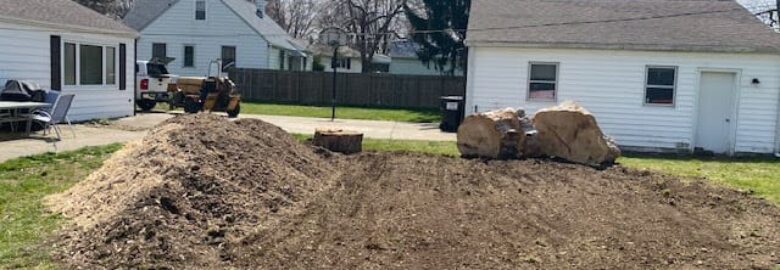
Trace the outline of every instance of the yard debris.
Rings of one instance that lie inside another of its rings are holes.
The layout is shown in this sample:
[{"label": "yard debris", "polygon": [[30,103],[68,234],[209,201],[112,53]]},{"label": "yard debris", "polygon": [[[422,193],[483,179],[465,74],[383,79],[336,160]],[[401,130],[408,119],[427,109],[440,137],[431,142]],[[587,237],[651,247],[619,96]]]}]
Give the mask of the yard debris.
[{"label": "yard debris", "polygon": [[474,158],[479,157],[497,159],[510,159],[522,156],[525,137],[520,115],[525,112],[507,108],[507,109],[475,114],[467,117],[463,122],[460,127],[457,135],[458,147],[463,156],[469,158]]},{"label": "yard debris", "polygon": [[[585,166],[541,160],[487,161],[402,153],[364,153],[353,155],[339,155],[300,144],[279,128],[257,120],[228,121],[213,115],[181,116],[158,126],[141,142],[128,145],[88,179],[64,193],[47,199],[47,205],[75,222],[57,239],[54,258],[66,268],[95,269],[548,269],[573,268],[612,269],[630,268],[673,269],[687,268],[766,269],[780,262],[780,210],[774,205],[746,194],[697,181],[683,182],[676,178],[614,166],[601,171]],[[752,233],[761,237],[740,237]]]},{"label": "yard debris", "polygon": [[607,163],[613,163],[622,153],[612,138],[605,135],[599,127],[594,116],[587,110],[574,102],[568,101],[556,106],[540,110],[533,116],[533,125],[538,131],[537,140],[543,154],[552,157],[558,157],[572,162],[589,165],[599,165]]}]

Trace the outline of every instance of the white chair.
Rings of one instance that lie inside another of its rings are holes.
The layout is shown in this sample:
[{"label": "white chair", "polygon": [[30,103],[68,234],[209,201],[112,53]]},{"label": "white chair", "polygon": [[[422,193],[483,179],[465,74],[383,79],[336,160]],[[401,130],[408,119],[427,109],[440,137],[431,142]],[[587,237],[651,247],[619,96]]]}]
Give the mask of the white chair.
[{"label": "white chair", "polygon": [[62,139],[61,134],[62,132],[58,125],[65,123],[69,126],[74,137],[76,136],[71,123],[67,116],[75,95],[71,94],[66,95],[60,95],[49,112],[43,111],[37,111],[33,112],[33,121],[42,124],[44,128],[44,135],[51,127],[56,131],[58,141]]}]

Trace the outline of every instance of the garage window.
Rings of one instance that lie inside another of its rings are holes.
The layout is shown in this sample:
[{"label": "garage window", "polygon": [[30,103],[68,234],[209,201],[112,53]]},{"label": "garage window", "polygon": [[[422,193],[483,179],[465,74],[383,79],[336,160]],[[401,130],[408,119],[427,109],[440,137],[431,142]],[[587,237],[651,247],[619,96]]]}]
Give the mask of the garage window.
[{"label": "garage window", "polygon": [[116,46],[108,46],[88,44],[81,44],[77,42],[63,42],[63,48],[62,75],[64,79],[64,85],[72,86],[117,85],[118,66],[118,51]]},{"label": "garage window", "polygon": [[530,63],[529,86],[528,100],[547,101],[555,101],[557,97],[558,74],[559,64],[557,63]]},{"label": "garage window", "polygon": [[116,48],[114,47],[105,47],[106,57],[106,85],[112,85],[116,84]]},{"label": "garage window", "polygon": [[90,45],[80,45],[80,84],[83,85],[99,85],[103,84],[103,47]]},{"label": "garage window", "polygon": [[648,66],[647,69],[645,91],[645,104],[650,105],[673,106],[675,101],[675,97],[677,73],[677,67]]}]

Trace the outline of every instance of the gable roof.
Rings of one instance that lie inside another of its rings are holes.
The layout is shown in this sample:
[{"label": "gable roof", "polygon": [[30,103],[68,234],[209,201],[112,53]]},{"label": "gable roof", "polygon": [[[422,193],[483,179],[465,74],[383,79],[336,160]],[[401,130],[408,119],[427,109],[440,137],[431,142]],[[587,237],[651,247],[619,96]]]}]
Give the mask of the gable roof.
[{"label": "gable roof", "polygon": [[127,13],[123,19],[123,22],[128,26],[138,31],[141,31],[158,17],[164,13],[179,0],[135,0],[133,4],[133,8]]},{"label": "gable roof", "polygon": [[407,40],[398,40],[391,42],[388,51],[388,56],[395,58],[411,58],[418,59],[418,52],[422,46],[412,40],[405,39]]},{"label": "gable roof", "polygon": [[28,22],[40,23],[55,28],[76,28],[93,33],[116,34],[137,36],[137,32],[117,21],[98,13],[71,0],[0,0],[0,18]]},{"label": "gable roof", "polygon": [[780,53],[780,35],[770,29],[734,0],[473,0],[467,42],[471,46],[482,44],[508,44],[514,46],[646,50],[677,51],[743,52]]},{"label": "gable roof", "polygon": [[[268,16],[261,18],[256,15],[256,5],[246,0],[220,0],[240,18],[256,32],[272,45],[279,48],[294,51],[300,51],[304,47],[297,43],[290,35]],[[163,15],[167,10],[180,0],[136,0],[134,6],[124,19],[124,23],[138,31],[142,31],[158,17]]]}]

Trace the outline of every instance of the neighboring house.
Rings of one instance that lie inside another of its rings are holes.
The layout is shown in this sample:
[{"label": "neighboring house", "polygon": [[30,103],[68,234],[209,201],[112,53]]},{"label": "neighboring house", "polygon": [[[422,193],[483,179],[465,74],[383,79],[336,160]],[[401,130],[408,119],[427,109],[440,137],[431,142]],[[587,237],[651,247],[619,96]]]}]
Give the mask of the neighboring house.
[{"label": "neighboring house", "polygon": [[472,6],[467,44],[470,49],[468,73],[467,112],[486,111],[504,107],[522,107],[531,112],[567,100],[574,100],[593,112],[602,128],[628,150],[689,152],[699,149],[722,153],[771,153],[780,151],[780,125],[778,121],[780,93],[780,37],[734,1],[694,0],[650,0],[636,1],[614,0],[475,0]]},{"label": "neighboring house", "polygon": [[[339,48],[337,66],[337,72],[342,73],[362,73],[363,67],[360,52],[347,46],[343,46]],[[331,66],[334,51],[332,47],[320,44],[312,44],[307,47],[307,50],[313,54],[313,58],[318,60],[320,64],[324,66],[324,71],[329,72],[333,72],[332,65]],[[376,72],[387,72],[391,63],[391,58],[388,56],[380,54],[375,54],[372,63]]]},{"label": "neighboring house", "polygon": [[[153,57],[169,57],[177,59],[168,65],[170,73],[188,76],[203,76],[208,74],[213,61],[221,59],[227,68],[231,67],[283,70],[311,70],[308,57],[299,44],[268,16],[264,13],[266,0],[257,0],[256,4],[243,0],[136,0],[134,6],[124,19],[125,24],[139,31],[141,35],[138,41],[138,59],[147,60]],[[212,67],[211,74],[216,73],[216,68]]]},{"label": "neighboring house", "polygon": [[0,74],[0,85],[4,85],[7,80],[29,80],[40,84],[43,88],[61,91],[65,94],[76,94],[69,115],[70,120],[79,121],[100,118],[114,118],[132,115],[134,106],[134,40],[138,36],[137,32],[111,19],[82,6],[71,0],[0,0]]},{"label": "neighboring house", "polygon": [[[395,74],[416,75],[432,75],[434,76],[447,75],[446,71],[449,71],[450,66],[449,64],[445,66],[444,72],[436,69],[435,64],[424,64],[418,57],[417,53],[420,49],[421,45],[411,40],[399,40],[391,43],[388,49],[388,54],[392,59],[389,69],[389,73]],[[462,69],[458,68],[453,75],[458,76],[463,76],[464,74]]]}]

